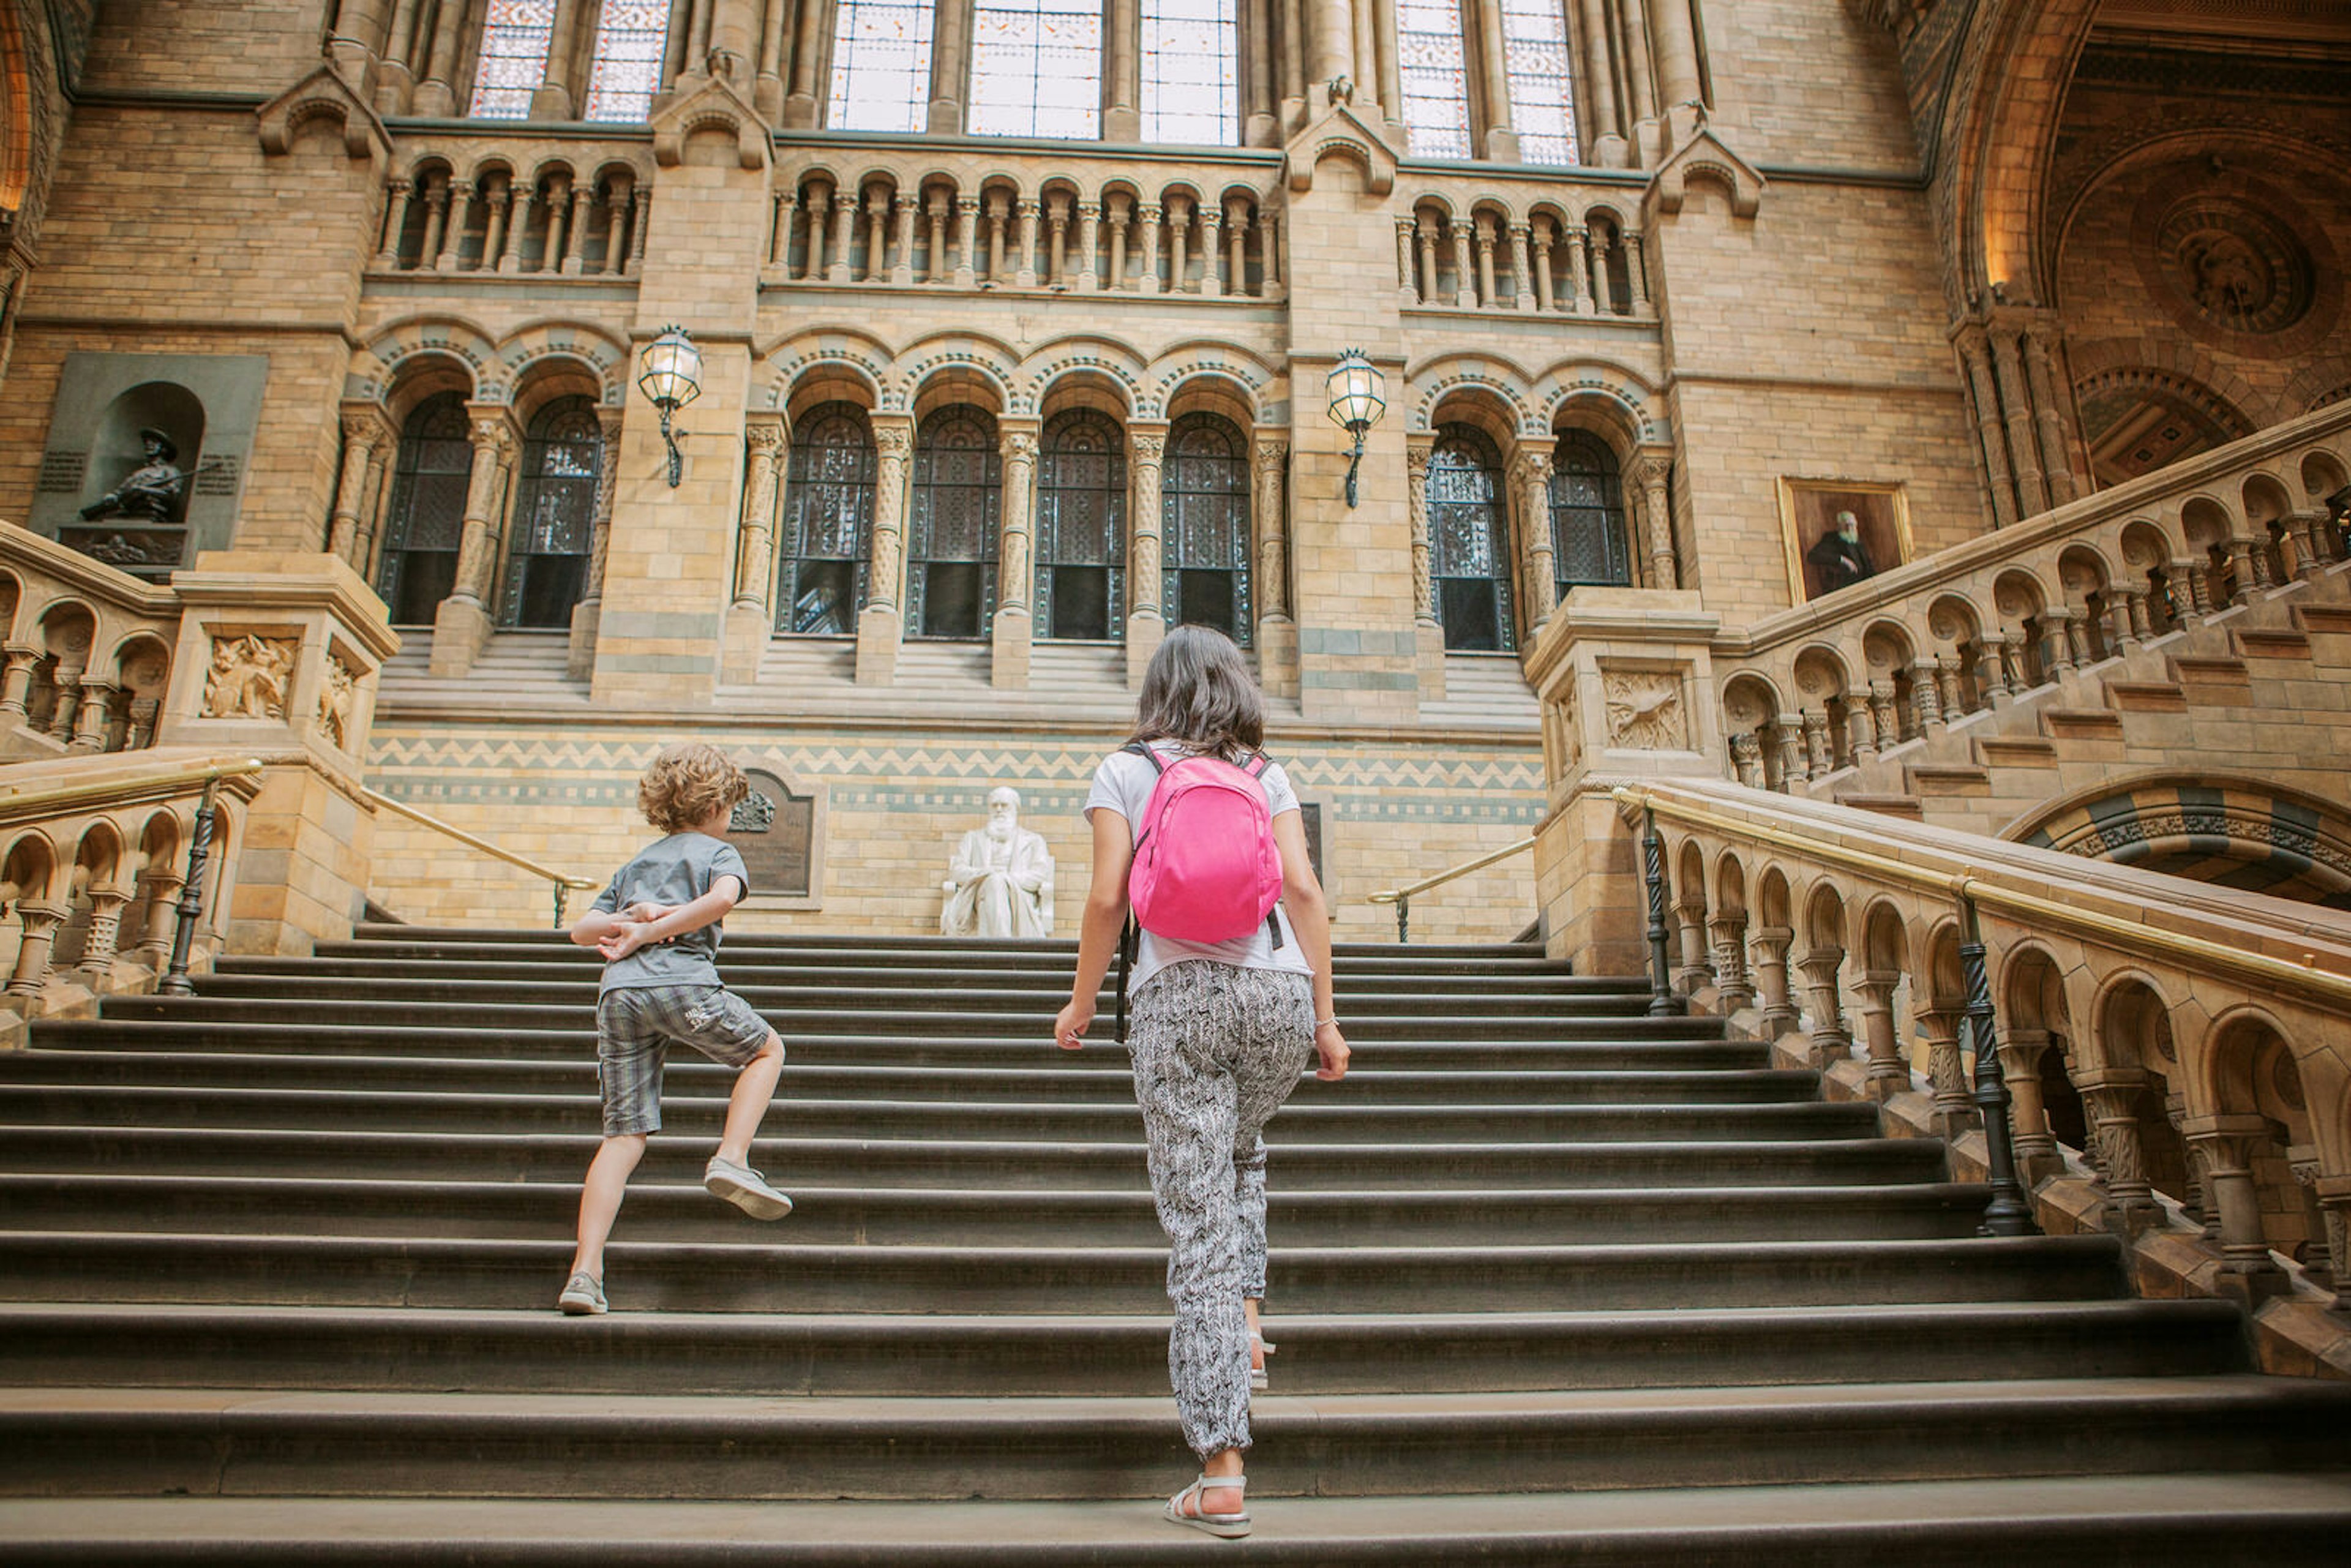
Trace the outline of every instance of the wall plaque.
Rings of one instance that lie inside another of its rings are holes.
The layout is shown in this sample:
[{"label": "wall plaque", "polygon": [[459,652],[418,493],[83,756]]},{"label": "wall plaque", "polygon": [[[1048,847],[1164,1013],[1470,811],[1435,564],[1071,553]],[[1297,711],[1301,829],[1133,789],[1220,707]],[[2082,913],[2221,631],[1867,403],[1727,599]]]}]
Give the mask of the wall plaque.
[{"label": "wall plaque", "polygon": [[88,452],[52,451],[44,453],[37,486],[37,492],[47,494],[78,494],[85,478],[89,458]]},{"label": "wall plaque", "polygon": [[727,838],[742,855],[756,894],[797,897],[810,895],[815,798],[793,795],[782,780],[771,772],[755,768],[746,770],[753,792],[731,815]]}]

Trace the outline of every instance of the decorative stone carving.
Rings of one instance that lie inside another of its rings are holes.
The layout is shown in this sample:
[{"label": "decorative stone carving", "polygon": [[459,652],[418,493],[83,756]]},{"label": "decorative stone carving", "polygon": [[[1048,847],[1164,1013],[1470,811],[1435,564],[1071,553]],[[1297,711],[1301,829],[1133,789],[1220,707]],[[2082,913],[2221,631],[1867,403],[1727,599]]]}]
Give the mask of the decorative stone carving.
[{"label": "decorative stone carving", "polygon": [[1053,862],[1041,835],[1019,826],[1019,794],[1010,787],[998,787],[987,796],[987,824],[966,832],[952,858],[940,923],[941,935],[1040,938],[1052,936]]},{"label": "decorative stone carving", "polygon": [[283,720],[298,642],[294,637],[270,638],[250,633],[239,637],[215,636],[203,698],[202,717]]},{"label": "decorative stone carving", "polygon": [[1681,750],[1689,749],[1679,679],[1669,672],[1606,672],[1604,680],[1610,747],[1643,750]]},{"label": "decorative stone carving", "polygon": [[327,658],[317,717],[319,733],[338,749],[350,750],[351,720],[358,706],[359,676],[338,652],[330,652]]}]

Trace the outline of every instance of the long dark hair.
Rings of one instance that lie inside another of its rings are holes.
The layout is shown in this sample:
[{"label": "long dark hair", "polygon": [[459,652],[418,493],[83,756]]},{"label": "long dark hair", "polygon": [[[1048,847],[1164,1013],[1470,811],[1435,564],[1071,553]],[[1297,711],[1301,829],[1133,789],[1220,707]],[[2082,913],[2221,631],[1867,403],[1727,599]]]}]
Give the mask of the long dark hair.
[{"label": "long dark hair", "polygon": [[1188,622],[1171,629],[1149,663],[1139,695],[1136,722],[1128,743],[1173,738],[1196,750],[1235,760],[1259,748],[1263,736],[1263,707],[1260,694],[1238,646],[1223,632]]}]

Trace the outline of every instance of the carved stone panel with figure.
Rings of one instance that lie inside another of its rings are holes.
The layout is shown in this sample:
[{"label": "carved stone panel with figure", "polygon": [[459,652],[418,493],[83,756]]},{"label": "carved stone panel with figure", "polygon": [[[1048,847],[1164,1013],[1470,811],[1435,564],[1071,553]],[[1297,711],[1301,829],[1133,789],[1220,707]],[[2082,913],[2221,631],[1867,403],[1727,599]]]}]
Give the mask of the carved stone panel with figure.
[{"label": "carved stone panel with figure", "polygon": [[809,897],[813,889],[815,798],[794,794],[777,774],[758,768],[746,769],[751,791],[731,815],[726,836],[743,856],[755,896]]}]

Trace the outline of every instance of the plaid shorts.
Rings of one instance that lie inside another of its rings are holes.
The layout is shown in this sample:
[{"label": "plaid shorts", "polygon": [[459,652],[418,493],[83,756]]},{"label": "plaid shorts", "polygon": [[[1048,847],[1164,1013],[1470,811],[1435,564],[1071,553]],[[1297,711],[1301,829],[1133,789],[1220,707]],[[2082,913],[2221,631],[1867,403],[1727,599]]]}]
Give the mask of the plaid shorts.
[{"label": "plaid shorts", "polygon": [[608,1137],[654,1133],[660,1129],[660,1082],[671,1044],[683,1043],[724,1064],[739,1068],[751,1061],[775,1031],[746,1001],[719,985],[673,985],[614,989],[601,995],[597,1012],[603,1134]]}]

